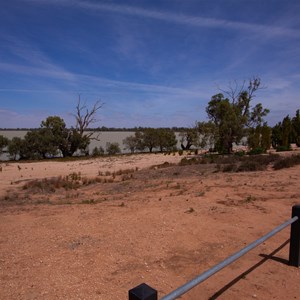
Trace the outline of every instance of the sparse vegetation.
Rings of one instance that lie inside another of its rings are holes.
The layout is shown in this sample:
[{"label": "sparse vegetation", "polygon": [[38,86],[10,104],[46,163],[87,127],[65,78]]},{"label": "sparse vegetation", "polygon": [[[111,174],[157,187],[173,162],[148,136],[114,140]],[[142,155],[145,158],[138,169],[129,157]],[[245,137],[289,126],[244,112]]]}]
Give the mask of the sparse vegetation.
[{"label": "sparse vegetation", "polygon": [[69,190],[76,189],[80,186],[80,182],[78,180],[74,180],[68,176],[64,177],[60,176],[59,177],[53,178],[47,178],[40,180],[33,180],[28,182],[23,186],[23,190],[27,190],[33,193],[54,193],[57,189],[61,189],[62,188],[66,190]]},{"label": "sparse vegetation", "polygon": [[297,155],[293,155],[288,157],[282,158],[276,162],[274,164],[274,169],[277,170],[285,168],[289,168],[300,164],[300,156],[299,154]]},{"label": "sparse vegetation", "polygon": [[189,158],[183,157],[185,158],[182,158],[179,164],[179,165],[183,166],[188,165],[192,165],[199,164],[203,163],[203,159],[201,158],[192,157],[194,158]]},{"label": "sparse vegetation", "polygon": [[243,202],[247,203],[251,203],[255,201],[256,199],[256,197],[251,195],[248,195],[244,200]]},{"label": "sparse vegetation", "polygon": [[121,153],[121,149],[120,148],[119,143],[107,143],[106,146],[106,151],[108,154],[109,155],[115,155]]},{"label": "sparse vegetation", "polygon": [[184,157],[179,164],[181,166],[203,164],[215,164],[217,171],[228,172],[239,172],[260,171],[265,170],[268,165],[273,163],[276,161],[280,160],[280,156],[276,154],[262,155],[253,155],[249,156],[245,155],[217,155],[209,154],[211,155],[206,155],[202,157],[196,158],[197,157],[189,158]]}]

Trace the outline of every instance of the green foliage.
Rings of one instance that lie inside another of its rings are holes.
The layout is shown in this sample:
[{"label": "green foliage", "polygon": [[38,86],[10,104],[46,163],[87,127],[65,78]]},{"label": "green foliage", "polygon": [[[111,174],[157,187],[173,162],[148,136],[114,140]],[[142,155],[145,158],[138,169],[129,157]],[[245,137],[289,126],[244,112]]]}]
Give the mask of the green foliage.
[{"label": "green foliage", "polygon": [[300,113],[299,109],[298,109],[295,116],[292,120],[292,142],[296,143],[297,146],[300,147]]},{"label": "green foliage", "polygon": [[120,147],[118,143],[107,143],[106,146],[106,150],[109,156],[110,155],[115,155],[121,153],[121,151]]},{"label": "green foliage", "polygon": [[293,130],[293,125],[291,120],[289,116],[287,115],[283,120],[275,125],[272,130],[272,146],[277,149],[279,147],[283,147],[287,149],[289,148],[292,141],[297,139],[296,136],[296,131]]},{"label": "green foliage", "polygon": [[265,149],[261,147],[259,147],[251,149],[248,153],[250,155],[257,155],[265,153]]},{"label": "green foliage", "polygon": [[199,134],[199,138],[197,146],[198,146],[202,149],[208,147],[212,147],[214,144],[215,138],[217,135],[217,128],[215,124],[211,121],[207,122],[198,122],[197,125],[197,129]]},{"label": "green foliage", "polygon": [[101,146],[99,147],[94,147],[94,149],[92,151],[92,156],[94,157],[103,156],[105,152],[103,148]]},{"label": "green foliage", "polygon": [[239,152],[235,152],[234,155],[240,157],[242,157],[246,154],[245,151],[237,151]]},{"label": "green foliage", "polygon": [[295,115],[296,116],[291,119],[288,115],[280,122],[275,125],[272,130],[272,146],[277,149],[279,149],[282,151],[286,151],[282,149],[284,149],[289,150],[290,146],[291,143],[295,143],[299,148],[300,144],[300,111],[298,110],[297,110]]},{"label": "green foliage", "polygon": [[135,137],[132,144],[132,148],[142,150],[140,149],[148,148],[150,153],[156,148],[159,148],[161,152],[166,151],[172,151],[176,149],[177,140],[174,131],[168,128],[147,128],[142,132],[136,132]]},{"label": "green foliage", "polygon": [[0,136],[0,154],[2,153],[4,148],[8,146],[9,142],[9,140],[5,137],[1,135]]},{"label": "green foliage", "polygon": [[142,137],[142,142],[145,147],[149,149],[149,152],[152,152],[154,148],[156,148],[158,145],[159,144],[158,139],[157,130],[153,128],[148,128],[144,130]]},{"label": "green foliage", "polygon": [[9,145],[8,149],[11,157],[15,160],[18,156],[21,159],[42,159],[56,156],[60,153],[64,157],[71,157],[75,152],[79,150],[84,153],[87,153],[87,148],[90,142],[90,138],[86,135],[82,134],[73,128],[67,130],[64,120],[57,116],[49,116],[47,119],[41,122],[41,127],[36,130],[28,131],[23,140],[19,138],[13,138]]},{"label": "green foliage", "polygon": [[248,142],[249,148],[251,149],[250,154],[258,154],[265,153],[271,146],[271,138],[272,130],[267,124],[263,124],[263,126],[259,125],[255,128],[251,128],[249,129]]},{"label": "green foliage", "polygon": [[214,137],[216,150],[220,153],[231,153],[233,143],[239,143],[242,137],[246,135],[246,128],[256,126],[261,124],[264,116],[268,114],[269,110],[263,108],[260,103],[251,109],[251,102],[254,97],[256,92],[260,87],[261,82],[259,78],[254,78],[249,81],[249,85],[246,90],[243,85],[240,89],[236,84],[235,88],[230,87],[230,90],[225,92],[229,98],[225,98],[224,94],[220,93],[213,96],[206,109],[209,118],[215,125],[217,129]]},{"label": "green foliage", "polygon": [[224,98],[223,94],[219,93],[219,94],[213,96],[207,107],[207,112],[209,117],[215,124],[218,129],[217,135],[215,136],[216,140],[215,145],[216,148],[219,153],[232,153],[232,144],[239,141],[243,135],[243,124],[239,118],[240,116],[236,113],[234,104],[230,102],[228,98]]},{"label": "green foliage", "polygon": [[279,146],[282,146],[289,147],[291,142],[292,124],[290,119],[289,116],[287,116],[283,119],[282,124],[282,144]]},{"label": "green foliage", "polygon": [[137,138],[136,140],[135,136],[130,136],[126,137],[123,141],[124,146],[125,144],[125,149],[127,149],[131,151],[131,153],[134,153],[136,151],[137,143]]},{"label": "green foliage", "polygon": [[290,145],[286,146],[277,146],[276,151],[276,152],[280,152],[291,151],[291,149]]},{"label": "green foliage", "polygon": [[282,144],[282,135],[281,124],[279,121],[272,129],[272,134],[271,138],[272,142],[272,147],[275,149]]},{"label": "green foliage", "polygon": [[189,128],[179,134],[180,138],[180,141],[182,150],[190,150],[191,146],[197,146],[199,141],[199,135],[198,130],[195,126],[194,128]]},{"label": "green foliage", "polygon": [[272,131],[271,127],[267,126],[267,124],[264,124],[261,128],[261,133],[260,131],[261,136],[260,145],[263,149],[267,150],[271,148],[271,139]]},{"label": "green foliage", "polygon": [[135,136],[131,136],[127,137],[123,140],[123,144],[125,145],[125,149],[127,149],[131,151],[131,153],[133,153],[138,150],[140,151],[144,150],[145,147],[143,143],[143,133],[139,131],[136,131],[134,135]]},{"label": "green foliage", "polygon": [[24,142],[25,141],[18,137],[13,137],[11,141],[9,143],[8,147],[8,151],[10,155],[11,159],[15,160],[18,158],[22,159],[23,157],[24,159],[24,146],[23,144]]},{"label": "green foliage", "polygon": [[54,139],[49,130],[45,128],[40,128],[40,129],[27,132],[24,138],[24,140],[21,144],[22,150],[21,148],[20,158],[33,159],[42,159],[48,157],[54,156],[57,152],[57,147],[54,141]]},{"label": "green foliage", "polygon": [[41,127],[36,130],[28,131],[23,140],[19,138],[14,138],[10,141],[8,149],[11,157],[14,159],[32,159],[42,159],[57,156],[60,152],[63,157],[71,157],[77,150],[86,151],[89,144],[90,140],[87,136],[81,134],[73,128],[67,130],[64,120],[57,116],[51,116],[41,122]]},{"label": "green foliage", "polygon": [[162,129],[156,129],[157,139],[157,145],[160,149],[161,152],[165,151],[169,151],[173,150],[177,143],[175,132],[170,129],[160,128]]}]

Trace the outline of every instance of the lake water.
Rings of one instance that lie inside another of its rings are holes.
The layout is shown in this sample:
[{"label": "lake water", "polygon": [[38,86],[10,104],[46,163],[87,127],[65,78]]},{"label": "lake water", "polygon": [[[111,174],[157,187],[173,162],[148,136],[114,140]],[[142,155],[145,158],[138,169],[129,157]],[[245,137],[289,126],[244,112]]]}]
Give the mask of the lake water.
[{"label": "lake water", "polygon": [[[123,141],[126,137],[130,136],[134,136],[135,133],[131,131],[105,131],[101,132],[97,132],[93,133],[92,137],[97,137],[100,139],[98,140],[91,140],[89,147],[90,154],[94,148],[97,147],[102,147],[105,151],[107,143],[118,143],[123,154],[124,153],[128,153],[131,151],[127,149],[125,149],[125,144],[124,146]],[[18,137],[22,138],[26,135],[27,131],[19,130],[10,130],[8,131],[4,130],[0,130],[0,135],[2,135],[7,138],[11,140],[14,137]],[[176,134],[177,142],[177,148],[180,149],[180,142],[179,133],[174,133]],[[0,160],[6,160],[8,156],[6,155],[8,154],[3,154],[0,156]]]}]

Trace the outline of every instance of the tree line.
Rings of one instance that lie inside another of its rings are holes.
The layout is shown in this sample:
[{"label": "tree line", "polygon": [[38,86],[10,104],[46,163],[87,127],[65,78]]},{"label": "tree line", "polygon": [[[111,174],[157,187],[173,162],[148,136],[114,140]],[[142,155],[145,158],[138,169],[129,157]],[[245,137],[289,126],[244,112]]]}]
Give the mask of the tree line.
[{"label": "tree line", "polygon": [[[188,150],[192,148],[209,149],[221,153],[232,153],[234,144],[246,143],[252,153],[263,153],[272,147],[278,150],[289,150],[291,143],[295,143],[299,148],[300,144],[300,114],[298,109],[293,118],[287,116],[272,128],[263,119],[270,112],[259,103],[253,106],[253,100],[259,90],[263,88],[260,78],[255,77],[239,85],[236,81],[226,89],[212,96],[206,107],[206,111],[209,121],[205,122],[197,122],[192,128],[135,128],[134,133],[123,140],[126,149],[132,153],[146,151],[172,151],[176,150],[177,141],[175,131],[180,131],[179,140],[182,150]],[[69,157],[77,153],[96,156],[105,154],[105,150],[101,147],[93,149],[92,153],[89,153],[88,147],[92,139],[99,139],[93,135],[95,131],[88,131],[89,126],[97,121],[96,114],[103,104],[98,101],[90,109],[82,103],[79,97],[74,116],[76,123],[75,127],[67,128],[64,120],[58,116],[50,116],[42,122],[39,129],[28,131],[24,139],[15,137],[10,140],[0,135],[0,155],[4,148],[8,149],[11,159],[40,159],[58,156]],[[107,143],[106,148],[106,153],[112,155],[121,152],[120,145],[116,143]]]}]

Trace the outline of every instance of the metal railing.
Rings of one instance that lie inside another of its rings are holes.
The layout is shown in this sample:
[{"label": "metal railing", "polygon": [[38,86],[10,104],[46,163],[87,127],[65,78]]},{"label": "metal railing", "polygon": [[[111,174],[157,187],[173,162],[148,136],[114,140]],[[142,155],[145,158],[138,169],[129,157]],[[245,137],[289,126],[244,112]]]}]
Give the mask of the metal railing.
[{"label": "metal railing", "polygon": [[[288,226],[291,225],[290,239],[289,260],[289,265],[299,267],[300,263],[300,205],[296,205],[292,207],[292,218],[277,227],[262,237],[258,239],[239,251],[224,260],[210,269],[199,275],[190,281],[168,294],[161,298],[161,300],[172,300],[176,299],[186,293],[194,287],[207,279],[241,257]],[[129,291],[129,300],[157,300],[158,298],[156,290],[144,283],[130,290]]]}]

